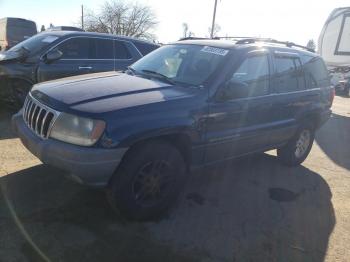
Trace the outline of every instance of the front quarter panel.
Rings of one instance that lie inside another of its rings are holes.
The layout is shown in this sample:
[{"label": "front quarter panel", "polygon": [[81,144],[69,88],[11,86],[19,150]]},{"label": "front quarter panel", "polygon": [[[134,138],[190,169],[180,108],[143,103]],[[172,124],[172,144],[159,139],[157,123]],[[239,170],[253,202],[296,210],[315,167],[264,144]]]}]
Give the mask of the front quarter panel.
[{"label": "front quarter panel", "polygon": [[118,111],[108,116],[106,133],[101,141],[102,145],[107,142],[112,147],[130,147],[136,143],[145,140],[170,135],[184,135],[188,137],[190,142],[189,146],[193,154],[197,154],[192,158],[202,161],[203,152],[197,152],[195,148],[202,148],[204,134],[203,125],[201,121],[203,115],[207,113],[206,91],[204,89],[201,96],[192,96],[188,98],[182,98],[149,105],[140,106],[124,110]]}]

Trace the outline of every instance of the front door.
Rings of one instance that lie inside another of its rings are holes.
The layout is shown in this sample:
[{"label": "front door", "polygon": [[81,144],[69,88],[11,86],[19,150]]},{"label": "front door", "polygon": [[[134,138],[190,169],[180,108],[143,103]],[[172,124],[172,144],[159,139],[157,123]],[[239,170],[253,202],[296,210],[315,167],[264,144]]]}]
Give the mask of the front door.
[{"label": "front door", "polygon": [[63,53],[62,57],[59,59],[50,63],[46,63],[45,61],[41,61],[38,68],[38,82],[41,82],[70,76],[90,73],[92,70],[92,57],[93,53],[92,51],[94,47],[93,41],[89,38],[83,37],[76,37],[65,40],[55,47],[55,48]]},{"label": "front door", "polygon": [[226,159],[252,152],[264,148],[268,146],[268,130],[273,124],[270,116],[271,106],[270,81],[270,58],[268,52],[251,52],[241,63],[231,76],[231,81],[243,83],[247,89],[246,95],[242,97],[234,97],[224,100],[211,102],[209,106],[209,113],[206,126],[207,128],[206,139],[208,143],[206,154],[206,163],[214,162],[220,160]]}]

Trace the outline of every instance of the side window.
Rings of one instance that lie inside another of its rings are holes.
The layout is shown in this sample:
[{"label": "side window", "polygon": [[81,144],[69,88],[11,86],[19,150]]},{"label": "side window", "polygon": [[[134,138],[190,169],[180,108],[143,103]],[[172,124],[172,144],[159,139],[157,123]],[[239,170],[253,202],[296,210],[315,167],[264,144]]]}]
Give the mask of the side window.
[{"label": "side window", "polygon": [[58,46],[57,49],[61,51],[63,54],[62,59],[87,59],[91,58],[90,52],[91,46],[91,42],[89,38],[85,38],[80,37],[76,38],[69,39]]},{"label": "side window", "polygon": [[115,59],[131,59],[132,57],[129,51],[125,45],[122,41],[118,41],[116,40],[114,41],[115,55]]},{"label": "side window", "polygon": [[301,57],[304,65],[304,69],[306,78],[306,82],[307,88],[310,88],[325,87],[330,85],[330,79],[328,71],[323,61],[320,57],[314,56],[305,55]]},{"label": "side window", "polygon": [[278,93],[281,93],[297,91],[299,90],[298,77],[298,71],[295,62],[296,59],[292,57],[275,57],[275,59],[276,73],[274,77],[275,83],[275,88]]},{"label": "side window", "polygon": [[248,57],[239,67],[232,76],[231,81],[242,82],[246,84],[249,91],[249,96],[260,96],[265,95],[269,93],[269,66],[268,59],[267,55],[260,55],[258,56]]},{"label": "side window", "polygon": [[294,59],[294,60],[296,67],[296,75],[298,82],[298,86],[299,90],[304,90],[308,88],[305,85],[305,76],[303,68],[301,62],[299,58]]},{"label": "side window", "polygon": [[113,40],[105,39],[94,39],[95,45],[95,59],[114,59],[113,44]]}]

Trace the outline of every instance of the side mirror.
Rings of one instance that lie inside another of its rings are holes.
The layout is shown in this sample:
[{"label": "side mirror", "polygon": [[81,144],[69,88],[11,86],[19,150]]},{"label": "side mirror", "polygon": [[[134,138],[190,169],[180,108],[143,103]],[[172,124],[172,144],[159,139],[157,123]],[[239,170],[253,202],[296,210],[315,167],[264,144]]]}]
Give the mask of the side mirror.
[{"label": "side mirror", "polygon": [[50,63],[57,60],[61,58],[63,54],[62,52],[56,49],[52,50],[50,50],[44,57],[44,59],[46,63]]},{"label": "side mirror", "polygon": [[236,98],[244,98],[249,96],[249,88],[247,83],[237,80],[230,79],[221,89],[223,90],[220,93],[220,98],[223,100],[228,100]]}]

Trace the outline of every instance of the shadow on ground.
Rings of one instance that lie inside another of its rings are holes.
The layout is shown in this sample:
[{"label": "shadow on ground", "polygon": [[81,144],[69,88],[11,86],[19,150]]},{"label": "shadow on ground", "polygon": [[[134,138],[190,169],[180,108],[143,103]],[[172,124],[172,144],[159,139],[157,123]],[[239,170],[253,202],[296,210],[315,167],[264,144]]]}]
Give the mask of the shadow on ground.
[{"label": "shadow on ground", "polygon": [[0,199],[0,257],[6,261],[45,261],[45,257],[53,261],[257,261],[323,261],[326,253],[329,238],[335,223],[334,211],[331,202],[331,193],[327,184],[319,175],[304,167],[288,168],[279,165],[274,156],[264,155],[239,160],[191,174],[187,186],[176,207],[162,220],[150,223],[132,223],[123,220],[110,209],[104,198],[104,192],[83,187],[63,178],[62,172],[44,165],[40,165],[14,173],[0,179],[2,195]]},{"label": "shadow on ground", "polygon": [[327,122],[317,133],[316,138],[316,142],[328,157],[338,165],[350,170],[350,141],[349,137],[350,127],[350,118],[345,116],[340,115],[333,113],[331,118]]}]

